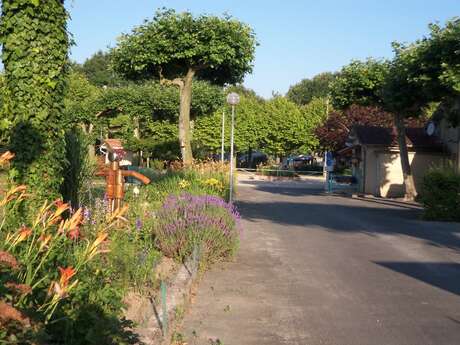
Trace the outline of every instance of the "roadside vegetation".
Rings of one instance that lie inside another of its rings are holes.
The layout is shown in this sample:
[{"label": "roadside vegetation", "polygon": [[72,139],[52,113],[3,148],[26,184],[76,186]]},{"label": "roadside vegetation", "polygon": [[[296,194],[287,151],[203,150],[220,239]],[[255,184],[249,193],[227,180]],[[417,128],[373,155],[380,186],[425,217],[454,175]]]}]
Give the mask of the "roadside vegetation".
[{"label": "roadside vegetation", "polygon": [[[44,202],[38,210],[24,214],[20,210],[27,201],[35,198],[34,192],[24,185],[14,187],[4,194],[0,204],[1,223],[0,240],[0,289],[2,297],[0,301],[0,340],[7,343],[34,344],[48,343],[77,344],[118,344],[135,342],[137,336],[131,331],[132,324],[123,318],[124,297],[131,291],[155,297],[160,283],[155,277],[154,269],[163,256],[182,262],[195,251],[199,251],[201,268],[205,269],[217,261],[232,259],[238,248],[241,229],[238,211],[224,200],[228,193],[227,167],[211,163],[201,163],[192,168],[165,172],[156,172],[155,184],[141,189],[138,195],[130,190],[124,207],[111,215],[107,215],[107,202],[102,195],[96,196],[87,204],[76,209],[59,199]],[[14,158],[7,152],[2,156],[3,164]]]},{"label": "roadside vegetation", "polygon": [[431,170],[424,176],[422,190],[419,200],[424,205],[424,218],[428,220],[460,221],[460,173],[455,171],[454,167],[442,167]]}]

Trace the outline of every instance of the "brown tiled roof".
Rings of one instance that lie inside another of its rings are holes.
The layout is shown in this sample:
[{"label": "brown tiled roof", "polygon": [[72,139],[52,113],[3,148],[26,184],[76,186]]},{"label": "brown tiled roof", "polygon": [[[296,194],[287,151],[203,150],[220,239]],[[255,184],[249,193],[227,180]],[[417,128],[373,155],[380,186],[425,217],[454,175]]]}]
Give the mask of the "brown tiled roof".
[{"label": "brown tiled roof", "polygon": [[[357,137],[361,145],[370,145],[393,146],[398,146],[397,138],[395,129],[378,127],[357,125],[353,127],[353,132]],[[442,148],[442,142],[436,137],[427,135],[424,128],[406,128],[406,137],[407,145],[413,147],[438,148]]]},{"label": "brown tiled roof", "polygon": [[115,150],[119,149],[123,149],[122,141],[119,139],[106,139],[105,138],[104,143],[112,149]]}]

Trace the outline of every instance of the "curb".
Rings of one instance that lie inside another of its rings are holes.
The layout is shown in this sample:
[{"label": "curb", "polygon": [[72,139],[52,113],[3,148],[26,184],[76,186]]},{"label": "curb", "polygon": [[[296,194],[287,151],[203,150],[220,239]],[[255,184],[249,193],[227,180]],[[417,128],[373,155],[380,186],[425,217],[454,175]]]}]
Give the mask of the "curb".
[{"label": "curb", "polygon": [[133,330],[139,337],[139,344],[148,345],[169,345],[171,342],[171,337],[176,327],[178,322],[180,322],[184,312],[189,303],[194,283],[198,275],[199,260],[194,257],[188,259],[185,263],[181,264],[179,268],[168,282],[162,281],[160,292],[156,299],[146,296],[133,295],[129,298],[135,303],[130,303],[124,315],[138,315],[132,320],[138,324]]}]

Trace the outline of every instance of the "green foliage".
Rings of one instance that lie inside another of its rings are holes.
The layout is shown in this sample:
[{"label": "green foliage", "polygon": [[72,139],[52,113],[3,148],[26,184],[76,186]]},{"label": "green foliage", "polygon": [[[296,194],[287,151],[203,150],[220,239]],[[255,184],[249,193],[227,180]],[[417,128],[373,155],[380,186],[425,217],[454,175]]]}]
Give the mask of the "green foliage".
[{"label": "green foliage", "polygon": [[66,26],[68,16],[62,1],[56,0],[45,1],[15,0],[2,1],[2,15],[0,27],[0,42],[2,46],[2,57],[5,81],[5,93],[0,128],[3,133],[7,131],[12,151],[16,153],[16,158],[10,171],[13,179],[19,182],[26,183],[42,198],[58,196],[62,178],[62,163],[64,159],[63,100],[66,83],[66,69],[68,62],[68,51],[69,41]]},{"label": "green foliage", "polygon": [[182,159],[185,164],[192,164],[192,155],[190,125],[190,109],[192,102],[192,87],[194,78],[206,80],[214,84],[236,83],[241,82],[245,74],[252,71],[252,61],[254,57],[256,41],[252,29],[248,26],[228,16],[221,18],[214,16],[203,15],[195,17],[189,12],[177,13],[173,10],[162,10],[157,12],[152,21],[147,21],[142,25],[134,29],[131,34],[122,36],[119,40],[117,47],[111,51],[114,70],[129,79],[141,79],[158,78],[162,84],[174,85],[178,87],[180,95],[179,120],[178,132]]},{"label": "green foliage", "polygon": [[115,70],[130,79],[160,78],[160,72],[167,78],[183,77],[189,68],[196,69],[198,77],[220,84],[240,82],[245,74],[252,71],[251,63],[253,59],[256,41],[252,29],[248,26],[228,16],[221,18],[214,16],[203,15],[195,17],[189,12],[177,13],[173,10],[163,10],[157,12],[153,20],[146,22],[133,30],[131,34],[121,36],[117,47],[112,50],[112,62]]},{"label": "green foliage", "polygon": [[81,204],[87,202],[91,191],[91,181],[94,175],[96,167],[94,162],[91,161],[88,155],[88,137],[84,135],[80,128],[75,127],[68,130],[65,135],[66,155],[64,174],[64,180],[61,189],[61,193],[65,201],[70,203],[73,208],[79,208]]},{"label": "green foliage", "polygon": [[64,102],[66,116],[65,117],[67,121],[78,125],[85,124],[83,125],[95,124],[97,120],[96,115],[100,108],[98,101],[100,99],[102,91],[101,89],[91,84],[83,74],[76,72],[71,72],[68,77],[68,90],[65,97]]},{"label": "green foliage", "polygon": [[[167,160],[178,159],[179,153],[177,121],[179,104],[179,92],[176,88],[169,86],[163,86],[156,82],[149,82],[141,85],[132,84],[128,86],[113,88],[109,88],[103,92],[97,102],[97,109],[113,109],[114,111],[97,119],[97,132],[110,130],[111,136],[124,138],[128,143],[127,147],[136,151],[143,150],[146,156]],[[222,105],[224,99],[222,89],[203,81],[196,81],[193,86],[193,98],[191,108],[191,114],[193,118],[199,118],[213,112]],[[139,138],[135,138],[133,134],[136,127],[138,128]]]},{"label": "green foliage", "polygon": [[[240,104],[236,107],[235,122],[235,147],[241,152],[250,149],[259,149],[262,145],[262,138],[264,137],[265,105],[264,101],[248,93],[248,95],[240,95]],[[221,137],[222,115],[225,112],[225,147],[228,148],[230,141],[231,109],[228,107],[223,107],[210,116],[205,116],[197,119],[194,125],[193,135],[194,139],[194,146],[197,151],[202,153],[216,153],[220,151],[221,147]]]},{"label": "green foliage", "polygon": [[326,121],[328,117],[328,113],[334,111],[329,104],[329,100],[326,98],[320,98],[314,97],[310,102],[302,107],[301,108],[302,113],[303,113],[309,127],[310,128],[316,128]]},{"label": "green foliage", "polygon": [[110,62],[111,58],[109,53],[100,50],[87,59],[85,61],[83,64],[75,64],[71,67],[76,71],[83,74],[88,79],[90,83],[96,86],[100,87],[104,86],[111,87],[124,85],[128,83],[127,81],[123,79],[112,70],[110,68]]},{"label": "green foliage", "polygon": [[313,133],[313,130],[311,118],[306,117],[299,107],[295,104],[283,97],[277,97],[267,102],[266,109],[267,117],[263,126],[267,127],[263,141],[264,152],[278,156],[283,156],[292,153],[301,153],[310,152],[318,143],[317,139]]},{"label": "green foliage", "polygon": [[435,169],[429,172],[424,176],[420,200],[424,207],[424,218],[431,220],[456,221],[460,221],[460,174],[452,168],[443,168],[439,169]]},{"label": "green foliage", "polygon": [[290,87],[286,95],[289,100],[299,105],[305,105],[311,102],[315,98],[326,98],[329,96],[331,83],[335,80],[336,74],[329,72],[326,72],[318,74],[311,79],[304,79],[298,83]]},{"label": "green foliage", "polygon": [[353,61],[349,64],[343,67],[336,79],[332,83],[330,87],[333,106],[338,109],[344,109],[353,104],[366,106],[371,105],[381,106],[382,102],[380,93],[388,73],[389,65],[388,61],[382,61],[373,59],[369,59],[365,61]]},{"label": "green foliage", "polygon": [[280,170],[280,166],[276,164],[267,164],[265,165],[259,165],[257,168],[257,174],[265,176],[289,177],[293,177],[298,176],[296,172],[292,170]]},{"label": "green foliage", "polygon": [[391,111],[400,113],[406,116],[418,116],[423,108],[431,102],[443,102],[447,105],[460,96],[460,56],[459,52],[460,46],[460,19],[457,18],[447,22],[444,28],[434,24],[430,25],[430,36],[408,45],[393,43],[395,57],[390,66],[390,71],[384,85],[382,95],[385,107]]},{"label": "green foliage", "polygon": [[[299,152],[310,152],[317,146],[317,140],[313,132],[314,128],[325,120],[327,104],[325,99],[313,99],[307,106],[299,107],[285,98],[279,97],[267,102],[246,92],[240,98],[240,104],[236,107],[235,118],[235,146],[237,152],[244,152],[252,150],[260,150],[266,153],[276,155],[282,155]],[[194,146],[197,151],[204,153],[219,153],[221,148],[221,131],[215,129],[220,129],[222,125],[222,113],[225,112],[225,147],[228,152],[230,139],[231,111],[227,106],[212,115],[198,118],[194,127]]]},{"label": "green foliage", "polygon": [[[25,199],[24,188],[16,188],[7,192],[0,204],[1,225],[0,238],[0,280],[1,302],[5,302],[28,317],[30,325],[22,324],[24,329],[36,333],[28,343],[36,343],[37,337],[45,337],[47,343],[85,344],[92,343],[87,334],[99,335],[104,341],[93,343],[102,344],[111,343],[102,336],[118,334],[115,327],[122,305],[122,279],[112,272],[107,271],[115,260],[107,261],[107,256],[100,257],[107,245],[108,230],[114,227],[116,218],[105,221],[105,214],[93,224],[88,215],[83,215],[80,209],[66,219],[61,217],[70,211],[69,205],[58,203],[46,203],[27,217],[21,217],[19,221],[22,226],[18,229],[14,224],[16,223],[14,209]],[[137,275],[142,269],[142,265],[138,263],[132,271]],[[10,265],[4,268],[4,257],[9,259]],[[118,321],[118,332],[123,332],[123,328]],[[97,316],[90,322],[89,314]],[[24,343],[25,339],[17,339],[18,343]],[[147,248],[143,244],[137,248]],[[122,247],[129,248],[126,244]]]}]

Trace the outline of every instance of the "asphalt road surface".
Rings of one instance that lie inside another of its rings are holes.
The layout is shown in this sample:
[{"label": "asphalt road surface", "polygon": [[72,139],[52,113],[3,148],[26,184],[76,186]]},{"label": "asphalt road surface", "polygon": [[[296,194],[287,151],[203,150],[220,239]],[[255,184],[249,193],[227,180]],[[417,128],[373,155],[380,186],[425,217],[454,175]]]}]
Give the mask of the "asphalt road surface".
[{"label": "asphalt road surface", "polygon": [[421,222],[419,209],[414,205],[377,199],[363,200],[324,194],[322,184],[313,181],[273,183],[250,181],[241,181],[238,187],[238,202],[245,228],[240,251],[235,262],[223,264],[207,272],[200,284],[190,310],[186,315],[180,332],[188,344],[260,345],[264,344],[403,345],[460,345],[460,223]]}]

